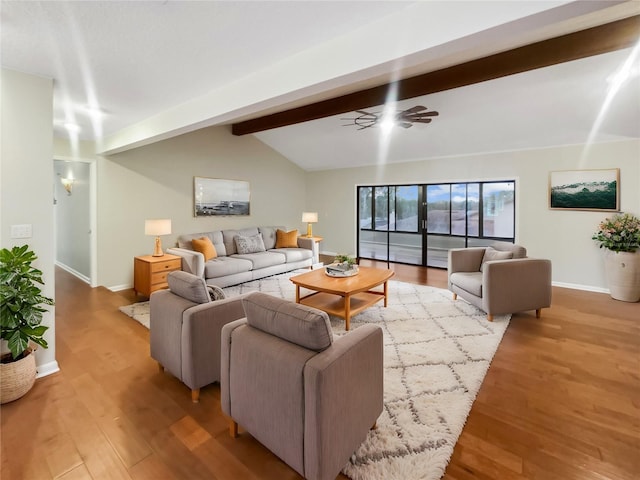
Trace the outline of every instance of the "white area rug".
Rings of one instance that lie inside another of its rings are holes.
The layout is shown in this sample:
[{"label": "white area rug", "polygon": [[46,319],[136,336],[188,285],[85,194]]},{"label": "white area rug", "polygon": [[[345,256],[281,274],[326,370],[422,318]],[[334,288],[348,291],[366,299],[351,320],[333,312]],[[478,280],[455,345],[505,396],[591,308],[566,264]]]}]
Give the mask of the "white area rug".
[{"label": "white area rug", "polygon": [[[510,316],[496,316],[493,322],[488,322],[484,313],[460,299],[454,302],[449,291],[426,286],[389,281],[389,306],[385,309],[380,302],[351,319],[352,330],[365,323],[379,324],[384,332],[384,411],[377,423],[377,429],[370,431],[367,438],[342,471],[353,480],[439,480],[443,474],[490,363],[510,320]],[[224,289],[228,297],[252,291],[259,291],[294,300],[295,287],[288,278],[300,271],[263,279]],[[125,313],[148,327],[148,302],[119,308]],[[332,317],[331,321],[336,335],[344,335],[344,320]]]}]

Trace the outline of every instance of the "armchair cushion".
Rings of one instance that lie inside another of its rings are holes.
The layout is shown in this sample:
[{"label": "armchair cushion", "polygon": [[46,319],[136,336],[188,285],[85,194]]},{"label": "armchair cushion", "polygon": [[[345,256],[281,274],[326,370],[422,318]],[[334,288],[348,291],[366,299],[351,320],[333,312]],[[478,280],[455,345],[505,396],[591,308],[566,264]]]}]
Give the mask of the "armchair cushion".
[{"label": "armchair cushion", "polygon": [[480,271],[484,271],[483,270],[484,265],[487,261],[513,259],[513,251],[500,251],[495,249],[491,247],[486,247],[480,268]]},{"label": "armchair cushion", "polygon": [[248,324],[262,331],[281,338],[307,349],[319,352],[329,347],[333,341],[333,335],[328,315],[319,310],[261,293],[257,292],[249,295],[242,300]]},{"label": "armchair cushion", "polygon": [[451,283],[468,292],[478,297],[482,297],[482,272],[459,272],[451,274]]},{"label": "armchair cushion", "polygon": [[175,271],[168,274],[167,281],[171,292],[192,302],[200,304],[210,302],[211,300],[204,278],[182,271]]}]

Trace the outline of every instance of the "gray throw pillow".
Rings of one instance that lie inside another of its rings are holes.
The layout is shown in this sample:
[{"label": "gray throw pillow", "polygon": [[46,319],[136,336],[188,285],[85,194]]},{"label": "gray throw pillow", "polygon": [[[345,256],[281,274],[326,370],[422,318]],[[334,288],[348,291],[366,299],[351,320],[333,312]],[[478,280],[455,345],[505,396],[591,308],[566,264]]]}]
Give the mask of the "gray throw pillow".
[{"label": "gray throw pillow", "polygon": [[210,285],[207,287],[211,301],[215,301],[225,299],[226,297],[225,293],[224,292],[221,287]]},{"label": "gray throw pillow", "polygon": [[236,247],[238,254],[248,254],[253,253],[262,252],[266,251],[262,236],[259,234],[251,236],[244,236],[238,235],[234,237]]},{"label": "gray throw pillow", "polygon": [[168,274],[167,281],[171,292],[192,302],[197,303],[209,303],[211,300],[204,278],[199,277],[190,273],[182,271],[175,271]]},{"label": "gray throw pillow", "polygon": [[498,251],[491,247],[487,247],[484,254],[481,265],[480,270],[482,272],[485,262],[495,260],[499,260],[512,259],[513,253],[509,251]]}]

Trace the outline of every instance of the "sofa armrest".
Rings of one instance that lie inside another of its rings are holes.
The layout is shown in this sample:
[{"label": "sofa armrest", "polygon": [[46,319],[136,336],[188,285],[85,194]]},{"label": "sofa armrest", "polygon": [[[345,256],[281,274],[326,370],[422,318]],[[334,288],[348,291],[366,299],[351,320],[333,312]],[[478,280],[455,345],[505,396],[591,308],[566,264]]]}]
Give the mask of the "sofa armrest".
[{"label": "sofa armrest", "polygon": [[500,260],[485,262],[483,270],[483,309],[490,314],[500,314],[545,308],[551,306],[552,288],[552,270],[551,261],[546,259],[522,258],[520,259]]},{"label": "sofa armrest", "polygon": [[224,325],[244,317],[244,310],[242,304],[244,295],[197,305],[183,312],[183,320],[181,341],[182,345],[182,381],[192,389],[198,388],[220,380],[220,363],[221,333]]},{"label": "sofa armrest", "polygon": [[309,237],[299,236],[297,239],[297,244],[299,248],[302,248],[310,250],[314,250],[316,243],[314,239]]},{"label": "sofa armrest", "polygon": [[182,257],[181,268],[182,270],[200,277],[204,278],[204,256],[202,253],[186,249],[174,247],[176,248],[168,248],[165,252]]},{"label": "sofa armrest", "polygon": [[304,441],[305,477],[310,478],[326,478],[335,476],[366,437],[368,431],[375,423],[383,409],[383,330],[378,326],[366,324],[337,339],[329,348],[311,358],[306,364],[304,372],[305,406],[305,434]]},{"label": "sofa armrest", "polygon": [[247,318],[242,318],[229,323],[223,326],[221,334],[221,350],[220,354],[221,362],[220,391],[220,397],[221,409],[226,415],[231,416],[230,394],[229,387],[230,355],[232,332],[237,328],[247,324]]}]

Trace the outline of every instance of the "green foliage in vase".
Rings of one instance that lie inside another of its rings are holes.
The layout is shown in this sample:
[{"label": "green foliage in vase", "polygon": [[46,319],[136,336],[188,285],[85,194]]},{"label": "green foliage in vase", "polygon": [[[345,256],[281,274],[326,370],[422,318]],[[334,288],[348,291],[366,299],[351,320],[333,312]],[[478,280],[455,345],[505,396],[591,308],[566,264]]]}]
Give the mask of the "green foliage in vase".
[{"label": "green foliage in vase", "polygon": [[634,252],[640,248],[640,219],[634,215],[629,213],[620,213],[606,219],[599,224],[598,231],[593,234],[592,239],[597,241],[600,248],[604,248],[616,252]]},{"label": "green foliage in vase", "polygon": [[42,305],[54,305],[53,299],[43,296],[39,285],[44,285],[41,271],[31,265],[38,258],[33,251],[29,250],[28,244],[20,247],[15,246],[11,250],[4,248],[0,250],[0,338],[7,341],[13,360],[17,360],[23,357],[30,341],[47,349],[47,343],[43,336],[49,327],[41,325],[43,314],[46,310]]},{"label": "green foliage in vase", "polygon": [[354,265],[356,262],[355,258],[349,256],[344,254],[339,254],[335,256],[334,262],[339,263],[346,263],[350,266]]}]

